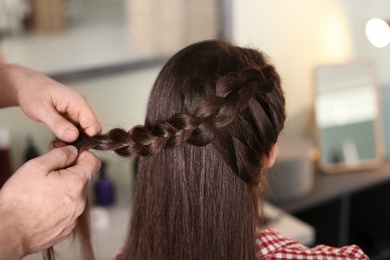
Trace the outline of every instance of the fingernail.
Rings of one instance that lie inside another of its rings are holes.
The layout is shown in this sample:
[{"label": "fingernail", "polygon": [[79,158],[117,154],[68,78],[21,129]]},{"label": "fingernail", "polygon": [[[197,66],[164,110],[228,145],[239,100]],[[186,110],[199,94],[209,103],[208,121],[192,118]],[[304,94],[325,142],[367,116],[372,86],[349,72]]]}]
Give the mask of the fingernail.
[{"label": "fingernail", "polygon": [[78,149],[72,145],[69,145],[69,149],[73,150],[74,152],[78,153]]},{"label": "fingernail", "polygon": [[93,136],[97,134],[98,132],[97,133],[96,129],[90,128],[86,128],[84,131],[87,136]]},{"label": "fingernail", "polygon": [[68,128],[67,130],[66,128],[64,135],[66,139],[66,141],[73,141],[77,138],[78,134],[78,131],[77,130],[72,128]]},{"label": "fingernail", "polygon": [[61,141],[57,140],[53,141],[50,145],[50,149],[58,148],[60,147],[64,147],[65,145],[65,143]]},{"label": "fingernail", "polygon": [[50,143],[50,150],[55,149],[53,148],[58,148],[59,146],[59,142],[58,141],[54,141]]}]

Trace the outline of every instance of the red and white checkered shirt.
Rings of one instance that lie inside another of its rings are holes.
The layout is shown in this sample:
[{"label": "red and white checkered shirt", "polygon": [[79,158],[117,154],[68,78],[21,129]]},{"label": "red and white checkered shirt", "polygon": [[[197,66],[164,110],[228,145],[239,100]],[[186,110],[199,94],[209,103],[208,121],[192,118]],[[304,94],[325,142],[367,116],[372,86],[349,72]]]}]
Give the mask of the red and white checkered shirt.
[{"label": "red and white checkered shirt", "polygon": [[305,247],[295,240],[284,237],[274,229],[270,228],[262,231],[256,240],[257,248],[257,252],[260,260],[345,260],[370,259],[358,246],[354,245],[337,248],[321,245],[316,246],[312,248]]},{"label": "red and white checkered shirt", "polygon": [[[257,248],[257,253],[259,257],[259,260],[369,260],[369,258],[358,246],[354,245],[337,248],[321,245],[311,248],[306,247],[297,242],[296,240],[284,237],[273,228],[268,228],[261,232],[256,240]],[[113,259],[115,260],[119,260],[122,248]]]}]

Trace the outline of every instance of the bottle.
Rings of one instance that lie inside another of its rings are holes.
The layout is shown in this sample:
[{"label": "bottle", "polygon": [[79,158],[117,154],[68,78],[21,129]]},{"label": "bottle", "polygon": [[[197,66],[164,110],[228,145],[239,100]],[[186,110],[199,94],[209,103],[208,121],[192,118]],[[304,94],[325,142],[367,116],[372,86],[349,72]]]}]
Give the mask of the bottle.
[{"label": "bottle", "polygon": [[10,151],[10,141],[9,132],[8,130],[4,128],[0,128],[0,189],[12,174],[11,160]]},{"label": "bottle", "polygon": [[107,175],[106,170],[107,163],[103,160],[102,165],[99,174],[98,180],[95,182],[94,187],[94,191],[95,205],[102,206],[110,206],[114,203],[115,197],[115,190],[113,182],[109,179]]},{"label": "bottle", "polygon": [[36,146],[32,137],[30,136],[28,136],[27,139],[27,147],[25,151],[24,157],[24,161],[26,162],[30,160],[39,156],[40,154]]}]

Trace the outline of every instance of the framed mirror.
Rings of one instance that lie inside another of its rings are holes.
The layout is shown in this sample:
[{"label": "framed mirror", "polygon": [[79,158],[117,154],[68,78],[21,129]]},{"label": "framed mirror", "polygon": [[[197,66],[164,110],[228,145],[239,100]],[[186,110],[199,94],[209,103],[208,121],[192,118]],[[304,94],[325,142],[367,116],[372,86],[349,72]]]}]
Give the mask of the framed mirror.
[{"label": "framed mirror", "polygon": [[318,66],[315,71],[314,83],[315,89],[315,121],[317,142],[320,150],[319,165],[320,170],[326,173],[334,173],[375,168],[381,165],[384,160],[384,153],[380,111],[379,92],[377,86],[375,75],[375,67],[368,61],[358,61],[343,64]]}]

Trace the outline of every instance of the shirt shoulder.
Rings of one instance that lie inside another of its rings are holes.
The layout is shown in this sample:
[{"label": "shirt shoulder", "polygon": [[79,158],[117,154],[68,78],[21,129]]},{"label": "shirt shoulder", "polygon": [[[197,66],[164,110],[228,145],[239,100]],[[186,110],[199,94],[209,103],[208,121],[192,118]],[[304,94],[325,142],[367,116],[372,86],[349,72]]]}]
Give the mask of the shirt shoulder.
[{"label": "shirt shoulder", "polygon": [[256,239],[257,251],[260,260],[282,260],[287,259],[296,260],[294,259],[304,260],[308,259],[313,260],[353,260],[357,259],[362,260],[369,260],[368,256],[364,254],[362,250],[356,245],[345,246],[340,248],[331,247],[323,245],[319,245],[312,248],[309,248],[292,239],[284,237],[277,230],[270,228],[259,233]]}]

